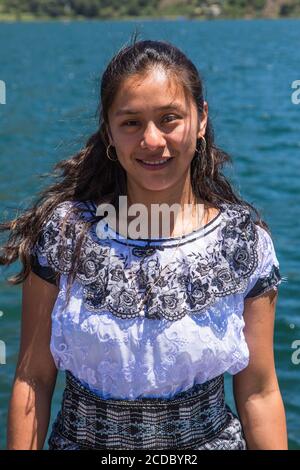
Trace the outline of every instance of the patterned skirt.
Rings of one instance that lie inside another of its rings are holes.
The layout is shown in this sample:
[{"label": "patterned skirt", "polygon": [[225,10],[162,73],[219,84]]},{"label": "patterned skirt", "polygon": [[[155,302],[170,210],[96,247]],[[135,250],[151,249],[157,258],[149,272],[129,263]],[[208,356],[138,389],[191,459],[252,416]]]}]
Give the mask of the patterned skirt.
[{"label": "patterned skirt", "polygon": [[170,398],[141,398],[133,400],[115,399],[104,399],[85,387],[70,371],[66,371],[66,385],[63,395],[62,406],[53,424],[52,431],[48,440],[49,450],[77,450],[124,449],[128,450],[137,449],[186,449],[203,450],[207,449],[216,450],[247,450],[244,433],[239,419],[225,402],[224,383],[224,376],[221,375],[203,384],[197,384],[185,391],[179,393]]}]

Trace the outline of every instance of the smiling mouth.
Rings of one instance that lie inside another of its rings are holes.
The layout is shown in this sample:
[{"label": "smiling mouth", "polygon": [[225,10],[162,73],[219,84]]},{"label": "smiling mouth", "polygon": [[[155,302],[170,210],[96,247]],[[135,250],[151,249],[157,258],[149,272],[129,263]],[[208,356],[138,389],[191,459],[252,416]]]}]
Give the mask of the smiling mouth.
[{"label": "smiling mouth", "polygon": [[136,159],[143,167],[151,169],[155,169],[162,168],[168,165],[173,158],[174,157],[170,157],[168,158],[166,157],[164,158],[151,161],[149,160],[144,160]]}]

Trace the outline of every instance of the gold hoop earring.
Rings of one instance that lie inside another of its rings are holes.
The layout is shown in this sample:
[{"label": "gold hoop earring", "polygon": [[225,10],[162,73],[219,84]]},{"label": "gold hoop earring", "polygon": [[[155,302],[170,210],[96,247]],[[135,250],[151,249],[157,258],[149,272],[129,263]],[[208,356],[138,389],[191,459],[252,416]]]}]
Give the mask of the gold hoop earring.
[{"label": "gold hoop earring", "polygon": [[106,154],[109,160],[113,161],[114,162],[118,161],[118,158],[114,159],[112,159],[109,155],[109,146],[110,148],[111,144],[109,144],[106,150]]}]

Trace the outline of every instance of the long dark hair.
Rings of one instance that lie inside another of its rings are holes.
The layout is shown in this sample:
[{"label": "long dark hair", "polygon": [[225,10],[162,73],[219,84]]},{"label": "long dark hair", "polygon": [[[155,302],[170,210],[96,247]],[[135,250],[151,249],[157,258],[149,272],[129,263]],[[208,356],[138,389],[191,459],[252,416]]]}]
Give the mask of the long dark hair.
[{"label": "long dark hair", "polygon": [[[73,201],[109,201],[118,209],[118,200],[120,195],[126,195],[126,173],[118,161],[114,162],[107,158],[106,151],[109,141],[107,133],[108,113],[118,90],[123,81],[132,76],[144,76],[152,67],[162,66],[167,74],[181,84],[184,90],[194,101],[201,117],[204,103],[204,93],[203,82],[197,69],[182,51],[167,41],[138,40],[135,32],[130,45],[122,47],[109,63],[102,77],[100,92],[101,97],[97,113],[99,117],[99,126],[96,132],[89,137],[84,148],[70,158],[59,161],[54,167],[52,175],[57,180],[39,193],[34,204],[21,215],[11,221],[0,224],[0,231],[9,231],[8,241],[1,249],[0,264],[8,266],[19,258],[22,263],[22,270],[17,275],[10,277],[7,281],[12,284],[18,284],[24,281],[30,272],[31,262],[31,251],[37,240],[43,224],[51,215],[54,209],[58,204],[68,200]],[[239,197],[221,171],[225,163],[231,163],[231,157],[214,143],[214,134],[210,118],[208,118],[205,136],[206,144],[205,158],[200,158],[196,151],[191,164],[191,186],[195,196],[218,207],[220,202],[235,203],[248,207],[256,218],[254,222],[269,231],[267,224],[262,220],[256,208]],[[83,240],[91,222],[86,222],[80,235],[73,254],[72,268],[68,278],[68,293],[74,279]],[[201,139],[197,144],[197,148],[201,148]],[[110,147],[110,157],[115,156]],[[72,207],[73,211],[79,211],[78,207]]]}]

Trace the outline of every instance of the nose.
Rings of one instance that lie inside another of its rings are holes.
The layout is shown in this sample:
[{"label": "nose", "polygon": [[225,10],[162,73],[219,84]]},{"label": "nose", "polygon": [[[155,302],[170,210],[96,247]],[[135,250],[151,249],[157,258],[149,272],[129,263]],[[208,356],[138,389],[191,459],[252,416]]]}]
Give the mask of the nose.
[{"label": "nose", "polygon": [[150,149],[154,149],[158,147],[164,147],[166,143],[166,142],[161,132],[153,122],[151,122],[147,127],[144,132],[143,136],[144,148],[145,146]]}]

